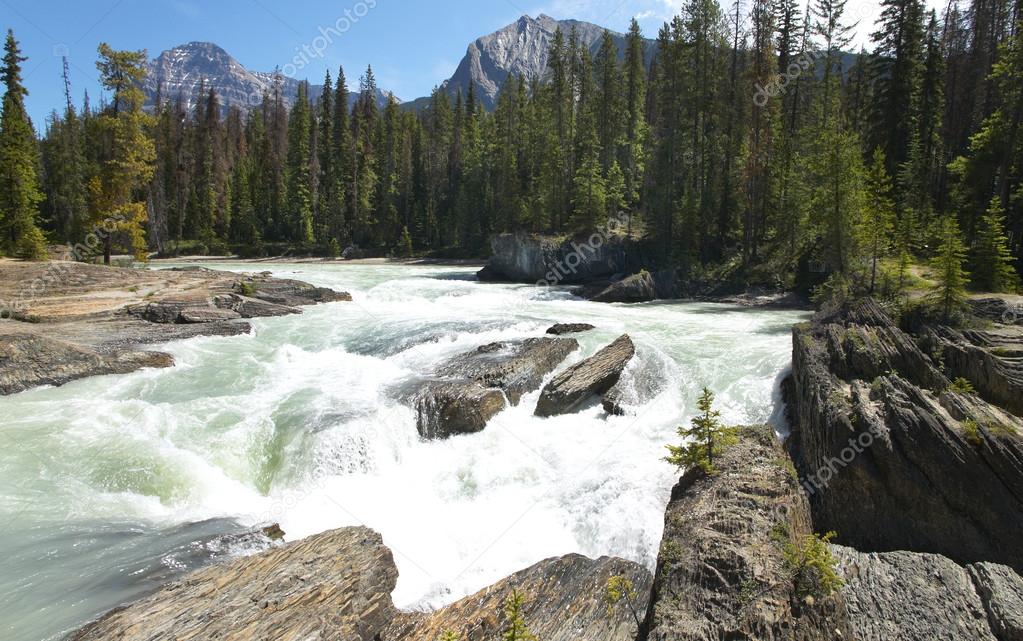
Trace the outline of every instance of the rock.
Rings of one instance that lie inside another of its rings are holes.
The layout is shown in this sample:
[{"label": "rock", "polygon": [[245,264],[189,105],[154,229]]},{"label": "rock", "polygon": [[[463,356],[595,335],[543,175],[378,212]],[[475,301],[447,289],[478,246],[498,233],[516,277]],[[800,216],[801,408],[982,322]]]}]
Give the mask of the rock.
[{"label": "rock", "polygon": [[508,281],[506,277],[495,269],[489,265],[485,265],[476,275],[477,279],[482,282],[501,282]]},{"label": "rock", "polygon": [[600,232],[589,237],[579,236],[565,240],[522,233],[496,235],[491,240],[492,254],[487,266],[478,276],[482,280],[501,279],[532,284],[543,283],[548,285],[567,284],[579,284],[641,269],[646,255],[650,253],[644,244],[624,237]]},{"label": "rock", "polygon": [[1019,416],[1023,416],[1023,327],[995,325],[989,329],[967,329],[959,330],[947,327],[937,327],[927,328],[922,346],[933,356],[939,355],[950,378],[966,378],[985,400],[998,405]]},{"label": "rock", "polygon": [[574,412],[588,399],[595,395],[602,395],[613,387],[618,381],[625,367],[635,354],[635,346],[628,335],[624,335],[593,356],[575,365],[557,376],[543,389],[535,412],[536,416],[547,417]]},{"label": "rock", "polygon": [[651,582],[650,573],[640,565],[621,559],[605,557],[595,560],[574,554],[543,561],[475,594],[430,614],[413,613],[399,615],[382,637],[383,641],[437,641],[443,632],[450,631],[467,641],[499,641],[506,622],[503,609],[508,598],[514,590],[524,597],[523,618],[534,636],[545,641],[634,641],[637,631],[637,620],[624,602],[615,607],[610,614],[604,598],[608,581],[611,577],[622,576],[631,581],[636,593],[635,609],[641,621],[645,613]]},{"label": "rock", "polygon": [[353,527],[324,533],[256,555],[201,569],[163,587],[160,591],[131,605],[114,610],[71,636],[69,641],[148,641],[154,639],[216,639],[224,641],[248,641],[254,639],[275,639],[301,641],[337,639],[373,641],[397,614],[390,596],[398,577],[390,550],[383,545],[380,535],[366,528]]},{"label": "rock", "polygon": [[679,290],[676,273],[672,270],[667,270],[654,273],[645,271],[632,275],[612,284],[602,291],[591,297],[594,302],[615,303],[630,303],[647,302],[660,299],[671,299],[679,296]]},{"label": "rock", "polygon": [[427,382],[413,397],[417,415],[417,425],[420,435],[426,438],[445,438],[451,435],[481,431],[492,417],[505,408],[506,401],[516,406],[523,395],[539,388],[544,378],[560,364],[579,344],[573,339],[543,337],[489,344],[455,357],[441,367],[436,374],[443,379]]},{"label": "rock", "polygon": [[781,542],[811,532],[809,509],[796,479],[789,469],[787,457],[770,427],[741,429],[739,443],[726,450],[715,464],[719,473],[710,477],[699,468],[686,472],[674,489],[665,514],[665,525],[648,613],[641,641],[815,641],[852,638],[841,594],[817,595],[811,602],[796,594],[795,585],[782,553]]},{"label": "rock", "polygon": [[551,338],[544,337],[515,341],[492,343],[456,357],[437,371],[439,375],[447,377],[462,377],[475,381],[488,388],[497,388],[505,392],[512,405],[517,405],[522,396],[539,388],[544,378],[560,364],[570,354],[578,348],[578,342],[573,339]]},{"label": "rock", "polygon": [[26,334],[0,335],[0,394],[7,395],[46,385],[60,386],[79,379],[95,375],[124,374],[145,368],[160,368],[173,366],[174,360],[169,354],[131,350],[111,355],[102,354],[92,349],[40,335]]},{"label": "rock", "polygon": [[903,550],[940,554],[960,564],[991,561],[1023,570],[1023,548],[1016,533],[1023,531],[1023,422],[974,395],[954,392],[947,379],[910,336],[897,327],[873,301],[862,301],[794,328],[793,378],[787,403],[794,422],[790,441],[799,472],[807,489],[817,530],[838,532],[837,542],[868,552]]},{"label": "rock", "polygon": [[477,381],[437,381],[425,385],[417,394],[414,401],[417,417],[417,430],[423,438],[432,439],[445,438],[458,434],[476,433],[483,430],[490,419],[506,407],[505,395],[499,390],[485,388]]},{"label": "rock", "polygon": [[958,641],[966,639],[973,641],[1000,641],[1005,638],[992,633],[985,608],[967,569],[940,555],[905,552],[863,553],[840,546],[832,546],[833,553],[839,562],[839,571],[845,582],[842,591],[854,637],[858,641]]},{"label": "rock", "polygon": [[1000,641],[1023,641],[1023,578],[1006,566],[989,563],[979,563],[968,566],[971,578],[985,608],[992,633]]},{"label": "rock", "polygon": [[257,276],[241,282],[235,288],[238,294],[278,305],[293,307],[318,303],[341,302],[350,302],[353,298],[347,293],[314,286],[297,280],[269,278],[261,275]]},{"label": "rock", "polygon": [[568,334],[579,333],[586,332],[595,329],[594,325],[583,323],[561,324],[560,323],[553,326],[545,332],[549,335],[553,335],[560,336]]},{"label": "rock", "polygon": [[982,319],[1007,325],[1023,325],[1023,304],[1010,301],[1000,297],[995,298],[973,299],[969,301],[972,313]]},{"label": "rock", "polygon": [[247,319],[265,317],[279,317],[289,315],[300,314],[301,310],[297,308],[271,303],[264,301],[234,294],[217,296],[214,300],[215,305],[219,308],[234,311],[242,318]]}]

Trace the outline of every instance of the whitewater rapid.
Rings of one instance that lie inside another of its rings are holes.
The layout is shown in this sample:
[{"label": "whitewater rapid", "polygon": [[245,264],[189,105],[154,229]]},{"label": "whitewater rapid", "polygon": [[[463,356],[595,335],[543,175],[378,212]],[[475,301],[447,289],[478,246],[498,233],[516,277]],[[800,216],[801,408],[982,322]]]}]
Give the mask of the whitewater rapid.
[{"label": "whitewater rapid", "polygon": [[[251,336],[196,339],[158,347],[176,357],[176,368],[97,378],[0,399],[0,471],[0,542],[8,556],[0,562],[0,639],[49,640],[216,554],[243,554],[245,549],[217,549],[213,535],[277,521],[292,540],[337,527],[362,524],[381,532],[401,572],[394,602],[409,609],[444,605],[546,557],[570,553],[622,556],[653,567],[662,529],[663,510],[678,472],[660,460],[678,425],[688,421],[700,386],[712,388],[725,420],[736,425],[779,420],[779,381],[790,362],[790,328],[803,314],[688,303],[605,305],[574,299],[567,289],[477,283],[470,268],[305,264],[264,266],[216,264],[216,268],[261,271],[350,292],[355,301],[307,308],[301,316],[256,320]],[[631,416],[608,417],[596,402],[578,414],[547,419],[532,416],[538,392],[497,416],[482,433],[430,443],[419,440],[413,413],[400,399],[446,358],[492,341],[539,336],[554,322],[589,322],[598,330],[576,336],[582,347],[562,367],[578,362],[627,331],[639,349],[623,378],[635,391]]]}]

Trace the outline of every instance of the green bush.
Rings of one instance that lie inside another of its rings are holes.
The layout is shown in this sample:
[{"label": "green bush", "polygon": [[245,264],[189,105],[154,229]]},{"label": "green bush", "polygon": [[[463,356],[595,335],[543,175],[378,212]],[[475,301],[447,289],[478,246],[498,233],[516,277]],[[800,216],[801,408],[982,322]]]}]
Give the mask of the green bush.
[{"label": "green bush", "polygon": [[959,377],[954,380],[947,390],[966,395],[971,395],[976,394],[976,391],[972,384],[966,378]]},{"label": "green bush", "polygon": [[787,570],[791,573],[797,598],[803,599],[807,597],[824,598],[839,590],[844,584],[837,571],[837,563],[832,554],[828,544],[836,535],[833,531],[821,536],[813,534],[806,535],[794,541],[790,539],[783,543],[782,550]]}]

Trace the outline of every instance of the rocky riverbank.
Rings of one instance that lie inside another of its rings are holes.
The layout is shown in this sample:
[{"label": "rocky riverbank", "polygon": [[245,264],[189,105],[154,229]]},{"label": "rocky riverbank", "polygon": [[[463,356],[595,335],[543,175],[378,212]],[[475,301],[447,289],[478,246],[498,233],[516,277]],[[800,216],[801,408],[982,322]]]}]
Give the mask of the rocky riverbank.
[{"label": "rocky riverbank", "polygon": [[649,242],[614,233],[598,233],[565,238],[519,233],[496,235],[491,242],[492,254],[487,264],[476,276],[483,282],[507,281],[548,286],[563,285],[575,286],[574,293],[582,298],[605,303],[634,303],[676,299],[724,303],[747,307],[810,308],[804,297],[783,290],[775,284],[759,284],[746,282],[740,278],[698,281],[684,279],[673,269],[657,269],[656,251]]},{"label": "rocky riverbank", "polygon": [[88,376],[129,373],[142,368],[173,366],[171,355],[142,349],[147,345],[201,336],[231,336],[248,333],[252,328],[243,319],[302,313],[300,307],[320,303],[352,300],[349,295],[291,280],[273,278],[267,273],[248,275],[194,268],[174,270],[150,270],[107,267],[69,262],[27,263],[0,259],[0,395],[12,394],[43,385],[59,386]]}]

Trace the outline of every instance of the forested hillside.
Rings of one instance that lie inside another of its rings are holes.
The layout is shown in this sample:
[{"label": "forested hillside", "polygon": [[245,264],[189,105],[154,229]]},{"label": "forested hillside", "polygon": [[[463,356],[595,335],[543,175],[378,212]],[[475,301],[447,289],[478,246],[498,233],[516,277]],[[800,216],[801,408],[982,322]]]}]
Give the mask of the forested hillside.
[{"label": "forested hillside", "polygon": [[[13,35],[6,42],[0,197],[5,252],[38,257],[45,233],[51,241],[81,242],[108,218],[117,218],[104,237],[107,250],[278,253],[286,249],[333,256],[352,246],[370,254],[484,256],[493,233],[522,230],[559,234],[596,230],[619,211],[629,214],[631,233],[649,238],[661,263],[692,277],[723,269],[788,286],[802,273],[833,274],[828,287],[896,290],[907,282],[912,263],[934,259],[954,295],[970,277],[979,289],[1012,289],[1023,236],[1023,38],[1019,0],[973,0],[936,15],[917,0],[885,0],[872,51],[849,55],[852,28],[841,0],[814,0],[805,14],[795,0],[753,0],[751,7],[721,6],[714,0],[687,0],[680,13],[657,34],[657,56],[645,65],[645,40],[634,20],[622,53],[609,33],[594,57],[571,32],[558,32],[549,52],[549,73],[543,82],[508,79],[490,113],[471,90],[452,99],[439,90],[418,114],[378,104],[372,68],[350,89],[343,70],[325,79],[321,95],[310,95],[306,84],[290,112],[281,94],[281,79],[248,114],[233,107],[224,118],[215,90],[191,111],[168,95],[154,114],[144,113],[136,88],[143,81],[145,54],[101,49],[100,71],[111,94],[103,104],[68,105],[50,118],[37,142],[21,103],[20,56]],[[354,90],[359,97],[350,111],[348,94]]]}]

